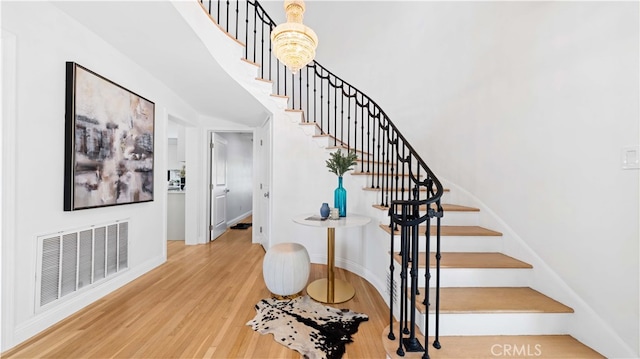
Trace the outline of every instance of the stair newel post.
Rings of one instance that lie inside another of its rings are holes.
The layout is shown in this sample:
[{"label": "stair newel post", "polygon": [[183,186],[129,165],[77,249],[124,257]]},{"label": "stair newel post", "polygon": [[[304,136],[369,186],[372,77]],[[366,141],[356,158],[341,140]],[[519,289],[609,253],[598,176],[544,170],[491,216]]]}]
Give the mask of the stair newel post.
[{"label": "stair newel post", "polygon": [[[400,300],[399,312],[400,316],[399,321],[399,328],[400,336],[399,345],[396,353],[401,356],[404,356],[403,341],[402,342],[403,335],[406,331],[406,307],[407,303],[406,294],[407,289],[406,284],[408,261],[408,252],[405,247],[406,245],[406,239],[405,226],[400,225],[400,230],[401,265],[400,280],[400,286],[399,290],[400,294]],[[401,213],[401,222],[405,222],[406,214],[402,206]],[[393,226],[397,226],[394,215]],[[392,206],[396,206],[395,205],[392,201]],[[392,228],[392,234],[394,231]]]},{"label": "stair newel post", "polygon": [[[431,217],[427,216],[426,223],[425,235],[426,239],[426,253],[427,251],[426,260],[425,283],[425,295],[423,303],[427,308],[427,312],[428,314],[429,300],[429,290],[431,274],[430,273],[430,218]],[[428,324],[428,320],[429,316],[427,314],[427,326]]]},{"label": "stair newel post", "polygon": [[[419,237],[418,228],[418,218],[415,211],[415,206],[411,204],[411,214],[410,219],[412,223],[410,226],[407,226],[410,233],[411,241],[411,247],[410,251],[412,259],[410,276],[411,275],[410,319],[410,334],[408,338],[404,338],[404,344],[407,351],[414,352],[423,351],[424,349],[415,336],[416,314],[415,306],[416,296],[416,291],[418,283],[418,241]],[[407,209],[409,209],[409,205],[406,205]]]},{"label": "stair newel post", "polygon": [[400,226],[400,239],[402,243],[402,261],[403,259],[402,268],[404,274],[402,282],[402,289],[404,308],[404,320],[402,328],[402,334],[409,335],[409,310],[407,300],[409,289],[409,262],[411,262],[411,247],[410,235],[409,227],[406,225],[407,221],[406,207],[402,206],[402,223]]},{"label": "stair newel post", "polygon": [[[413,199],[414,203],[413,208],[414,218],[420,218],[420,207],[418,203],[420,194],[420,189],[419,184],[416,183],[412,189]],[[419,252],[417,248],[415,255],[416,260],[415,265],[418,269],[418,256]],[[419,232],[418,223],[415,227],[416,231],[416,239],[419,235],[418,230]],[[416,294],[419,295],[420,293],[419,288],[416,281]],[[419,168],[417,174],[419,179]],[[418,274],[416,270],[416,279]],[[411,160],[410,163],[411,166]]]},{"label": "stair newel post", "polygon": [[433,345],[436,349],[440,349],[441,345],[439,341],[439,325],[440,303],[440,281],[441,273],[440,275],[441,261],[441,218],[443,215],[440,199],[436,203],[438,210],[437,215],[437,221],[436,225],[437,229],[436,238],[436,297],[435,322],[435,337]]},{"label": "stair newel post", "polygon": [[[394,320],[393,316],[393,312],[394,294],[398,293],[395,291],[394,274],[395,267],[394,262],[394,244],[395,236],[393,231],[391,231],[390,246],[390,253],[389,280],[388,278],[389,286],[389,293],[390,297],[389,304],[390,305],[389,316],[390,330],[388,335],[388,339],[395,340],[395,336],[393,332],[393,326]],[[392,224],[394,214],[391,208],[389,208],[388,213],[390,220],[390,227]]]}]

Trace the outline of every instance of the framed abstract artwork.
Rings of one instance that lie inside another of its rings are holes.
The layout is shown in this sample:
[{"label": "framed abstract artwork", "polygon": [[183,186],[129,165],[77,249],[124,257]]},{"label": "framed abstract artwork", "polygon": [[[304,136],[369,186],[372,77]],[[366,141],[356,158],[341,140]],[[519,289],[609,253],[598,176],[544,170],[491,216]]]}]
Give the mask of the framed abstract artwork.
[{"label": "framed abstract artwork", "polygon": [[64,187],[64,210],[66,211],[153,201],[154,195],[154,136],[155,104],[148,100],[101,76],[73,62],[66,62],[65,126],[65,164]]}]

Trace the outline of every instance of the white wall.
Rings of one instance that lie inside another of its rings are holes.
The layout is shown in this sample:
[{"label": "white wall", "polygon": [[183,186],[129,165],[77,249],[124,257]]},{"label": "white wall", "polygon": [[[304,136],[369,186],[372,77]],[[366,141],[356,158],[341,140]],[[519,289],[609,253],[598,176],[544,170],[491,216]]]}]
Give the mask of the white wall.
[{"label": "white wall", "polygon": [[[166,200],[165,189],[166,167],[163,159],[166,155],[166,124],[169,111],[183,118],[192,118],[197,115],[172,92],[127,58],[47,2],[2,2],[2,28],[16,35],[17,55],[15,118],[3,118],[3,124],[15,125],[15,146],[3,149],[12,155],[15,166],[2,175],[16,182],[14,188],[3,187],[3,193],[15,193],[15,203],[5,203],[15,220],[5,224],[15,235],[1,238],[5,247],[12,248],[10,253],[3,251],[3,263],[15,263],[3,272],[2,293],[3,313],[2,352],[118,287],[165,261],[166,257],[165,226],[157,223],[165,223]],[[63,185],[65,102],[65,61],[74,61],[155,102],[156,115],[155,140],[155,159],[154,201],[140,204],[67,212],[63,212]],[[129,270],[111,282],[94,288],[42,314],[34,314],[35,302],[36,237],[40,235],[128,217],[130,224]]]},{"label": "white wall", "polygon": [[[478,16],[468,30],[470,34],[484,34],[474,50],[446,54],[470,67],[463,80],[456,78],[456,69],[447,69],[439,76],[458,81],[459,90],[440,103],[434,104],[422,125],[403,119],[400,126],[437,173],[472,193],[508,225],[609,327],[623,340],[627,347],[616,352],[615,356],[639,355],[639,217],[638,170],[622,170],[620,160],[621,147],[639,144],[638,35],[638,3],[568,2],[547,2],[534,4],[507,4],[515,16],[499,18]],[[578,320],[572,324],[572,333],[580,340],[590,328]],[[423,79],[427,81],[441,68],[426,69]],[[546,289],[545,282],[535,286]]]}]

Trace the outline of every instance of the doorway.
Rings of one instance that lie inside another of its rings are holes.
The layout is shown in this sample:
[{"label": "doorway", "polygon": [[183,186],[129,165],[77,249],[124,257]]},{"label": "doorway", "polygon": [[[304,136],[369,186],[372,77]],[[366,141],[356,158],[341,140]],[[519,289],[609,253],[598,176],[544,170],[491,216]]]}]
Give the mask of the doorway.
[{"label": "doorway", "polygon": [[186,237],[185,218],[186,191],[183,182],[186,174],[185,135],[185,126],[176,119],[169,115],[167,129],[167,149],[166,166],[167,170],[166,179],[168,183],[167,188],[167,240],[180,240],[184,241]]},{"label": "doorway", "polygon": [[253,131],[234,132],[222,131],[210,132],[209,140],[210,160],[209,187],[210,191],[209,200],[209,241],[215,240],[230,227],[242,223],[247,227],[252,224],[241,222],[246,218],[250,218],[253,214],[254,148],[253,142],[254,138]]}]

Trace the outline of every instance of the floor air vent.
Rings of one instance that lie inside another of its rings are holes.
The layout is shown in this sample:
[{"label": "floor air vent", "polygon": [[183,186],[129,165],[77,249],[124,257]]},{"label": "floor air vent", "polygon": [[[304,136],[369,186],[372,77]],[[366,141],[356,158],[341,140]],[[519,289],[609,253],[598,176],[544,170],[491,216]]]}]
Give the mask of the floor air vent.
[{"label": "floor air vent", "polygon": [[112,223],[72,231],[60,232],[53,234],[38,237],[38,277],[36,285],[36,301],[38,309],[51,305],[68,295],[79,292],[93,284],[108,279],[117,273],[128,268],[128,250],[129,246],[128,221],[117,221]]}]

